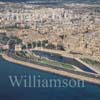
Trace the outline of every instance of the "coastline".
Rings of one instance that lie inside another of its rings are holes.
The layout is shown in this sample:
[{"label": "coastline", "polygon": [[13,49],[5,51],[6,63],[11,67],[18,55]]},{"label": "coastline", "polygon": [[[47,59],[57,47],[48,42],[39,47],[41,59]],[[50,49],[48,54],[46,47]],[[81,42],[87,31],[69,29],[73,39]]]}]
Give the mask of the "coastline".
[{"label": "coastline", "polygon": [[24,65],[26,67],[32,68],[38,70],[44,71],[50,73],[60,75],[66,77],[75,78],[73,79],[83,80],[87,82],[100,85],[100,80],[98,79],[88,77],[76,74],[71,73],[66,71],[59,70],[48,67],[42,67],[39,65],[34,64],[22,61],[20,61],[6,55],[7,54],[3,54],[1,55],[3,59],[12,63],[19,64],[20,65]]}]

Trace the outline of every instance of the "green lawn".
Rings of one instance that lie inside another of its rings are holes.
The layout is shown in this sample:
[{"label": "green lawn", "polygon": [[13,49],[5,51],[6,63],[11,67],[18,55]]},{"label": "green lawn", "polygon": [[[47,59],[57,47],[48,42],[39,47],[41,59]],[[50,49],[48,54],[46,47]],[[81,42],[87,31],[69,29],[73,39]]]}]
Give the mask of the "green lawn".
[{"label": "green lawn", "polygon": [[41,62],[45,64],[52,65],[60,67],[64,67],[72,69],[74,69],[72,65],[60,62],[48,60],[42,59]]}]

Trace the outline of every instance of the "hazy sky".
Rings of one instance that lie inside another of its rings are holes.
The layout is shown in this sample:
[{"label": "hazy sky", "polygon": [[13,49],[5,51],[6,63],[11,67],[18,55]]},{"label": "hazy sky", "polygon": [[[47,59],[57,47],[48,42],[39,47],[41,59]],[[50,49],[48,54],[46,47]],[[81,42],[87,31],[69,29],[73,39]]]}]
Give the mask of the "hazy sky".
[{"label": "hazy sky", "polygon": [[[82,3],[80,2],[85,3],[96,3],[94,2],[100,3],[100,0],[61,0],[64,2],[71,2]],[[51,1],[49,0],[0,0],[1,1],[6,1],[17,2],[30,1]],[[56,0],[54,0],[54,1],[55,1]]]}]

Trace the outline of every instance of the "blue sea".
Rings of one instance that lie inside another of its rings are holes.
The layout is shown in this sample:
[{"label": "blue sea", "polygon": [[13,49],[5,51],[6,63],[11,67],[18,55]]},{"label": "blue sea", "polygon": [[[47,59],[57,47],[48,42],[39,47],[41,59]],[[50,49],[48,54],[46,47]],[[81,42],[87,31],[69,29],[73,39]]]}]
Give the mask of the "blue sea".
[{"label": "blue sea", "polygon": [[[16,85],[16,87],[12,87],[10,81],[8,77],[10,75],[14,76],[15,75],[19,76],[28,75],[26,76],[30,75],[34,75],[36,76],[40,75],[42,80],[43,79],[45,78],[48,79],[54,78],[57,79],[64,79],[66,78],[58,75],[57,75],[44,72],[40,71],[25,67],[26,66],[18,65],[14,64],[6,61],[0,58],[0,100],[100,100],[100,86],[98,85],[91,84],[89,83],[85,83],[85,87],[80,88],[78,87],[70,88],[72,87],[60,88],[41,88],[43,87],[39,88],[38,87],[36,88],[26,88],[20,87],[19,89]],[[65,79],[69,79],[71,78],[67,78]]]}]

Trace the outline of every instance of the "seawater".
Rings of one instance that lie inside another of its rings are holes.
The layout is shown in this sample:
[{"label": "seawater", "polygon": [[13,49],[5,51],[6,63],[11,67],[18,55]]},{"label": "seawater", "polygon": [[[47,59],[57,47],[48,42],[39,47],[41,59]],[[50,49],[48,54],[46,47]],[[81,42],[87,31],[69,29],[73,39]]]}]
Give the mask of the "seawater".
[{"label": "seawater", "polygon": [[[25,66],[14,64],[6,61],[0,58],[0,100],[100,100],[100,86],[98,85],[96,85],[88,83],[85,82],[85,87],[83,88],[74,87],[74,88],[69,87],[63,88],[27,88],[19,87],[21,88],[16,87],[12,87],[10,81],[8,77],[10,75],[15,76],[13,75],[19,76],[28,75],[26,76],[30,75],[33,76],[33,75],[37,76],[40,75],[44,80],[44,78],[49,79],[57,78],[59,79],[63,79],[66,77],[64,77],[57,75],[48,73],[41,71],[40,71],[25,67]],[[67,78],[67,79],[71,79],[69,78]]]}]

